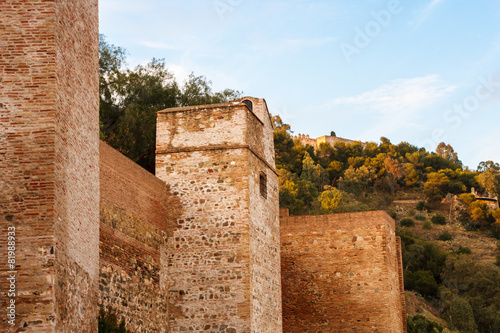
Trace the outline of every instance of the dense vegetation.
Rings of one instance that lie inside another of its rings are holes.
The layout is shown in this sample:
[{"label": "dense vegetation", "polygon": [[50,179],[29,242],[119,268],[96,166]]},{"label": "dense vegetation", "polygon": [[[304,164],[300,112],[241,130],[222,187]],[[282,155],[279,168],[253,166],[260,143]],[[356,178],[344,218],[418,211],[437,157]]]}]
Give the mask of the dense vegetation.
[{"label": "dense vegetation", "polygon": [[[473,186],[478,192],[500,195],[500,165],[491,161],[482,162],[475,171],[463,166],[452,146],[441,143],[434,154],[405,142],[394,144],[382,136],[379,144],[358,142],[351,144],[337,143],[334,147],[323,143],[316,149],[292,138],[290,126],[283,123],[278,115],[273,120],[277,167],[279,174],[279,188],[280,206],[289,209],[291,214],[318,214],[385,209],[398,221],[398,234],[402,237],[405,289],[417,292],[437,308],[449,326],[462,332],[500,333],[500,253],[496,265],[478,264],[471,257],[471,248],[461,247],[451,252],[443,249],[433,240],[425,239],[412,233],[416,221],[423,221],[422,228],[430,230],[433,225],[445,225],[450,222],[446,215],[439,212],[440,202],[449,195],[460,195],[455,219],[469,231],[484,230],[489,236],[500,239],[500,210],[492,210],[483,202],[468,194]],[[239,91],[227,89],[221,92],[212,92],[210,80],[193,74],[181,87],[167,69],[164,61],[154,59],[146,65],[130,69],[125,68],[125,50],[110,44],[101,35],[100,44],[100,115],[101,137],[112,146],[148,170],[154,173],[154,156],[156,111],[171,107],[225,102],[240,97]],[[444,328],[419,315],[408,318],[408,332],[442,332]],[[390,208],[396,197],[423,199],[415,207],[417,211],[407,216],[400,216]],[[98,332],[124,332],[124,323],[118,323],[115,315],[101,312]],[[445,231],[438,236],[443,242],[452,240],[453,235]]]},{"label": "dense vegetation", "polygon": [[[280,207],[289,209],[292,214],[318,214],[379,209],[386,209],[399,223],[398,233],[402,239],[405,289],[414,291],[423,296],[440,311],[441,315],[451,327],[462,332],[500,333],[500,267],[480,264],[473,261],[470,248],[461,246],[452,253],[443,249],[432,240],[426,240],[415,235],[410,231],[416,220],[424,220],[423,228],[431,229],[432,224],[444,225],[450,222],[444,214],[438,212],[441,201],[449,194],[460,195],[456,213],[458,221],[469,230],[484,229],[490,236],[500,239],[500,210],[492,210],[483,202],[477,201],[474,195],[468,194],[473,186],[479,193],[500,194],[499,165],[490,161],[481,163],[475,172],[463,166],[452,147],[441,142],[434,154],[405,142],[395,145],[386,138],[381,138],[381,144],[356,142],[352,144],[337,143],[334,147],[322,143],[317,150],[292,138],[290,126],[283,123],[277,115],[274,119],[274,135],[277,167],[280,175]],[[412,212],[412,216],[402,217],[390,209],[392,202],[397,196],[423,199],[415,207],[420,213]],[[408,332],[442,332],[443,328],[419,315],[408,318]],[[445,230],[437,239],[448,242],[453,236]],[[424,212],[431,215],[430,221],[425,217]],[[496,262],[500,265],[500,254]]]},{"label": "dense vegetation", "polygon": [[[352,144],[338,143],[334,147],[323,142],[316,150],[310,145],[303,146],[300,141],[292,139],[290,126],[283,123],[279,116],[274,116],[274,137],[276,153],[276,162],[280,175],[280,206],[290,209],[291,214],[313,214],[386,208],[399,192],[424,194],[426,201],[425,206],[432,208],[439,204],[447,194],[459,194],[470,191],[472,187],[481,192],[487,192],[494,195],[500,194],[499,165],[490,161],[481,163],[477,172],[463,166],[452,146],[441,143],[434,154],[405,142],[395,145],[383,136],[380,144],[356,142]],[[492,216],[477,202],[471,212],[474,221],[493,222]],[[475,213],[476,208],[481,212]]]}]

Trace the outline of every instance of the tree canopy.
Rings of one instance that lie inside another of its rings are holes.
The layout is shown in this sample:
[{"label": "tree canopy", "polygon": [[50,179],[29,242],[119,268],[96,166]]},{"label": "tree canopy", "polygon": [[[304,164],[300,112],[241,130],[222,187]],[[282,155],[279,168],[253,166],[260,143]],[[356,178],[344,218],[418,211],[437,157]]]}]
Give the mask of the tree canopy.
[{"label": "tree canopy", "polygon": [[122,48],[108,43],[103,35],[100,35],[99,51],[100,55],[99,63],[100,83],[100,136],[110,145],[149,171],[154,173],[155,164],[156,112],[167,108],[194,105],[220,103],[239,98],[241,94],[238,90],[226,89],[220,92],[213,92],[210,81],[203,76],[197,76],[191,73],[188,79],[180,86],[174,76],[168,69],[164,59],[153,59],[145,65],[139,65],[132,69],[126,67],[126,51]]}]

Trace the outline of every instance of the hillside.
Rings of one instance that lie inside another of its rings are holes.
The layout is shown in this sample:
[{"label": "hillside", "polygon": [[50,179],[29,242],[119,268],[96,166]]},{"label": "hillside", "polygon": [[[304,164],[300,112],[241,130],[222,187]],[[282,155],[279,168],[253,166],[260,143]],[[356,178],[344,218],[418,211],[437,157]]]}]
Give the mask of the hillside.
[{"label": "hillside", "polygon": [[386,210],[397,222],[397,233],[402,238],[403,262],[408,310],[408,332],[500,332],[500,259],[498,243],[500,236],[500,212],[497,201],[492,199],[500,193],[500,165],[491,161],[482,162],[475,171],[462,164],[453,148],[442,142],[433,153],[405,142],[393,144],[386,138],[381,138],[381,143],[342,142],[337,140],[333,146],[327,143],[320,143],[314,147],[300,137],[291,135],[291,127],[274,116],[276,161],[280,179],[280,207],[289,209],[292,215],[321,214],[374,210]]}]

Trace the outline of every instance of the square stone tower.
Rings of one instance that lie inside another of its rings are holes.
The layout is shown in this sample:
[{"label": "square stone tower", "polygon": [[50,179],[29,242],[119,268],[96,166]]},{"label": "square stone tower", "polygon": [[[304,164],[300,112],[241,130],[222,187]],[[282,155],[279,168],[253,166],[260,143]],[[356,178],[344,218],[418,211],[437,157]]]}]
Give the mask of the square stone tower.
[{"label": "square stone tower", "polygon": [[184,331],[237,333],[254,332],[282,333],[278,185],[278,178],[275,166],[272,124],[265,100],[247,97],[230,103],[168,109],[157,113],[156,175],[168,184],[173,194],[179,196],[184,208],[183,215],[177,222],[163,255],[162,281],[167,284],[169,295],[170,330],[175,333]]},{"label": "square stone tower", "polygon": [[97,332],[97,298],[99,258],[99,133],[98,11],[97,0],[9,0],[0,2],[0,254],[0,332]]}]

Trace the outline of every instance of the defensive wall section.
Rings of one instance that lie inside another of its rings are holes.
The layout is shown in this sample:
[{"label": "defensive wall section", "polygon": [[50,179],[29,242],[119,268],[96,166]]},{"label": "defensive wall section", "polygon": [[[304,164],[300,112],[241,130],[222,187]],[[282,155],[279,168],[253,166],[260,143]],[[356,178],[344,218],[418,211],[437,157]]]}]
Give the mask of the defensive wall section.
[{"label": "defensive wall section", "polygon": [[164,252],[168,237],[173,231],[175,219],[181,216],[182,209],[179,199],[171,194],[166,184],[120,153],[103,142],[100,143],[100,185],[101,191],[100,212],[99,263],[99,303],[103,309],[116,313],[118,317],[126,320],[127,329],[133,332],[169,332],[168,323],[168,295],[165,283],[167,268],[161,264],[165,259]]},{"label": "defensive wall section", "polygon": [[[54,0],[34,1],[11,0],[0,2],[0,249],[0,325],[2,332],[16,331],[31,332],[97,332],[98,279],[99,269],[99,173],[98,169],[99,151],[98,133],[99,83],[98,60],[98,17],[97,0]],[[8,267],[8,232],[15,229],[15,267]],[[15,302],[15,325],[8,324],[7,305]],[[9,296],[10,285],[15,286],[15,297]]]},{"label": "defensive wall section", "polygon": [[264,100],[248,98],[246,104],[241,101],[224,104],[168,109],[158,113],[157,130],[156,175],[169,184],[171,190],[181,201],[185,208],[172,237],[168,238],[167,257],[169,298],[176,311],[170,318],[170,328],[172,332],[190,331],[203,332],[282,332],[281,305],[278,202],[278,178],[274,166],[274,159],[271,122]]},{"label": "defensive wall section", "polygon": [[[159,112],[157,120],[156,178],[98,139],[99,127],[98,17],[97,0],[8,0],[0,3],[0,252],[0,332],[63,332],[96,333],[99,305],[125,319],[128,330],[135,332],[206,332],[235,333],[328,332],[401,332],[405,330],[400,245],[394,234],[394,221],[382,212],[292,217],[283,211],[280,226],[278,177],[275,167],[272,123],[265,100],[247,97],[229,103],[170,109]],[[15,304],[13,326],[9,322],[8,311],[11,304]]]},{"label": "defensive wall section", "polygon": [[[316,138],[312,138],[308,135],[298,134],[292,137],[294,138],[292,139],[300,141],[302,145],[307,146],[305,145],[310,145],[316,149],[318,149],[321,144],[324,143],[331,145],[333,147],[338,143],[353,144],[361,141],[356,141],[343,138],[334,136],[323,136]],[[362,142],[360,143],[364,146],[367,143]]]},{"label": "defensive wall section", "polygon": [[280,210],[283,311],[283,331],[287,333],[324,332],[363,332],[398,333],[406,331],[406,319],[399,238],[395,236],[395,222],[384,212],[377,211],[371,212],[310,216],[288,216],[288,209]]}]

